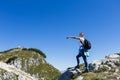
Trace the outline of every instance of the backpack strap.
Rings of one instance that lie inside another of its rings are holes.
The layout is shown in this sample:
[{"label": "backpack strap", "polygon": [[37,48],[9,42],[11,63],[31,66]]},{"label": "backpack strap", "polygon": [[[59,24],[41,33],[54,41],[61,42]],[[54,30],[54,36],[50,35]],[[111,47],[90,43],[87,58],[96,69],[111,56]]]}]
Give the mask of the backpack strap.
[{"label": "backpack strap", "polygon": [[[84,44],[80,39],[81,44],[84,45]],[[85,42],[85,39],[84,40]]]}]

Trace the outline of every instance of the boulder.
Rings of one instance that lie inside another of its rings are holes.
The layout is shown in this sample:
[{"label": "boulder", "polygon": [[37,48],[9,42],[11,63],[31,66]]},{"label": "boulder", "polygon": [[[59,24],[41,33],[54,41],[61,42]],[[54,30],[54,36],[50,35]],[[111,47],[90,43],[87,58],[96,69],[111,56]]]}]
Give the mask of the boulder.
[{"label": "boulder", "polygon": [[79,69],[75,68],[68,68],[65,72],[61,74],[61,76],[57,79],[60,80],[71,80],[69,79],[74,78],[75,75],[79,75],[81,72]]}]

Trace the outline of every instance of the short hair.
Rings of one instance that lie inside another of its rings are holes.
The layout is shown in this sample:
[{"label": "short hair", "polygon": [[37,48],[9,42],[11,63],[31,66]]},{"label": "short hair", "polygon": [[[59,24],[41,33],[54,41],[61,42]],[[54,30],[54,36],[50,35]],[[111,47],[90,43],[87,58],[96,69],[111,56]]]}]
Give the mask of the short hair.
[{"label": "short hair", "polygon": [[81,33],[79,34],[84,36],[84,32],[79,32]]}]

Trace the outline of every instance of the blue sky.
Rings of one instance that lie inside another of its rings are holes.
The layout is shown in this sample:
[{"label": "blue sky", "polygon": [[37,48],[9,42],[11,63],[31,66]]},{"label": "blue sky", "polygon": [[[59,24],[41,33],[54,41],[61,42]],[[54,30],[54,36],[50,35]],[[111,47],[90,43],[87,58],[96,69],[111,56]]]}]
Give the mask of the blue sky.
[{"label": "blue sky", "polygon": [[[90,62],[96,59],[100,59],[109,54],[115,53],[116,52],[120,52],[120,34],[120,4],[119,6],[120,2],[119,0],[1,0],[0,3],[0,38],[1,36],[0,42],[1,48],[0,46],[0,51],[16,47],[19,45],[27,47],[32,47],[37,48],[43,51],[47,56],[46,60],[60,70],[64,70],[68,67],[77,65],[76,64],[76,58],[75,58],[78,53],[79,43],[79,41],[74,40],[70,39],[68,40],[67,41],[66,36],[72,36],[70,35],[78,36],[80,31],[85,33],[85,37],[90,40],[92,44],[92,49],[88,52],[90,52],[90,56],[88,59],[89,63]],[[82,58],[80,58],[82,64]]]}]

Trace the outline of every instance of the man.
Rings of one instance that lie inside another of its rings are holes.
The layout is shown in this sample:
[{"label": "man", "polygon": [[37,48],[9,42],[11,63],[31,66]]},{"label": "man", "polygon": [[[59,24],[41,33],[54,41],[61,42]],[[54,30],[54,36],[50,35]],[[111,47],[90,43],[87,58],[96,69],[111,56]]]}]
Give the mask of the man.
[{"label": "man", "polygon": [[79,54],[76,56],[77,62],[77,66],[74,68],[79,68],[79,62],[80,64],[79,58],[82,57],[84,61],[85,65],[85,71],[83,72],[88,72],[88,67],[87,56],[83,53],[88,50],[84,48],[84,42],[85,38],[84,37],[84,33],[82,31],[79,35],[79,37],[72,36],[68,36],[67,39],[71,38],[74,39],[81,41],[80,42]]}]

